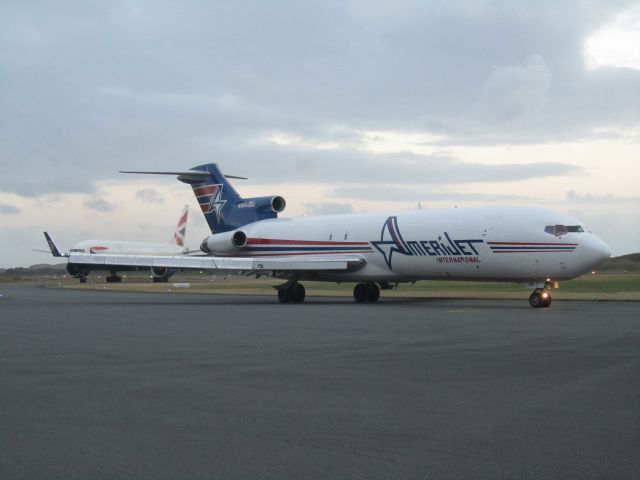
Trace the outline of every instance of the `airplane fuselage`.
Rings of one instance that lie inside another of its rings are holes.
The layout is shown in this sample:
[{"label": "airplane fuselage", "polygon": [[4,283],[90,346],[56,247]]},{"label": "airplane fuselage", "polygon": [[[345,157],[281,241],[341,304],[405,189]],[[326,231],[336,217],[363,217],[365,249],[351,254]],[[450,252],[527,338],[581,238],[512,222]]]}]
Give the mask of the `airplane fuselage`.
[{"label": "airplane fuselage", "polygon": [[238,228],[248,236],[245,247],[225,253],[236,256],[261,257],[338,255],[345,254],[362,256],[366,262],[363,268],[344,272],[313,272],[300,277],[316,280],[370,282],[400,282],[427,279],[483,280],[490,281],[537,282],[547,279],[560,280],[573,278],[587,272],[610,255],[610,249],[578,220],[567,215],[545,209],[525,207],[488,207],[476,208],[427,209],[394,213],[356,214],[265,220]]},{"label": "airplane fuselage", "polygon": [[181,255],[187,250],[183,247],[174,244],[164,243],[125,241],[99,240],[91,239],[82,241],[74,245],[70,251],[76,253],[87,253],[111,255]]}]

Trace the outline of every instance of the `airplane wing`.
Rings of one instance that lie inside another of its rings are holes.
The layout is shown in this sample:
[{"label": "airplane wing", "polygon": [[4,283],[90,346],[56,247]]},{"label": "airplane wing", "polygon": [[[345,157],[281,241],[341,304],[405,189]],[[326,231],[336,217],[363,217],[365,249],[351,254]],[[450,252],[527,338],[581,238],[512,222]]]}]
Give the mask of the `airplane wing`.
[{"label": "airplane wing", "polygon": [[262,258],[250,257],[220,257],[204,255],[193,256],[187,255],[175,256],[133,255],[112,255],[80,253],[70,253],[69,258],[69,264],[100,265],[136,267],[206,270],[220,270],[253,273],[299,271],[339,271],[354,270],[362,267],[366,263],[363,257],[351,255],[336,255],[310,256],[305,258],[295,257]]}]

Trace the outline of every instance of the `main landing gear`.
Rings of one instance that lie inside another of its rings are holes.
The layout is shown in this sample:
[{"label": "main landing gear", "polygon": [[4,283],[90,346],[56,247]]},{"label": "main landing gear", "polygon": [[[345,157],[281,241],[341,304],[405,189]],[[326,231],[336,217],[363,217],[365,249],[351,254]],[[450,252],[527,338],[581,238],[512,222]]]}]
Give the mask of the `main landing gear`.
[{"label": "main landing gear", "polygon": [[109,283],[118,283],[122,282],[122,277],[117,275],[116,272],[112,271],[110,276],[106,277],[106,282]]},{"label": "main landing gear", "polygon": [[380,296],[380,290],[379,286],[375,283],[368,282],[370,283],[360,283],[355,286],[353,294],[354,298],[357,303],[364,303],[366,302],[373,303],[377,302]]},{"label": "main landing gear", "polygon": [[274,288],[278,289],[277,290],[280,303],[301,303],[304,301],[306,292],[304,286],[296,281],[289,281],[284,284]]},{"label": "main landing gear", "polygon": [[[276,287],[278,295],[278,299],[280,303],[301,303],[304,301],[306,292],[303,285],[294,280],[289,281]],[[373,303],[377,302],[380,296],[380,287],[375,283],[370,282],[368,283],[360,283],[355,286],[353,294],[354,298],[357,303]]]},{"label": "main landing gear", "polygon": [[530,295],[529,300],[530,305],[534,308],[547,308],[551,304],[552,300],[551,296],[549,292],[546,288],[538,288]]}]

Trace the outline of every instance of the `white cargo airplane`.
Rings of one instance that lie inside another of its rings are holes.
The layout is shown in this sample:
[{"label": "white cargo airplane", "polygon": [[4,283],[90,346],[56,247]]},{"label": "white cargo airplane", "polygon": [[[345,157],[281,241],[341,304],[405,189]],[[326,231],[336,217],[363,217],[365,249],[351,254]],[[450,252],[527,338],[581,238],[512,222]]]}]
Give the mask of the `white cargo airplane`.
[{"label": "white cargo airplane", "polygon": [[[81,241],[72,247],[68,253],[61,253],[46,230],[44,234],[53,257],[70,257],[76,254],[87,254],[94,255],[99,254],[103,257],[114,258],[125,255],[180,256],[189,252],[185,246],[186,230],[188,218],[188,205],[185,205],[182,211],[171,241],[167,243],[160,243],[133,241],[99,240],[94,239]],[[79,278],[81,283],[85,283],[90,270],[101,270],[108,271],[112,274],[106,278],[106,282],[119,282],[123,279],[117,275],[117,271],[130,270],[140,270],[141,268],[129,265],[114,265],[108,261],[97,263],[87,263],[83,265],[78,265],[70,261],[66,267],[67,274],[75,278]],[[165,282],[175,273],[175,269],[167,268],[158,266],[149,268],[154,282]]]},{"label": "white cargo airplane", "polygon": [[540,208],[507,207],[428,209],[390,213],[349,214],[285,219],[278,219],[276,215],[285,208],[283,197],[241,198],[215,164],[206,164],[181,172],[122,172],[177,175],[178,179],[191,185],[212,232],[200,245],[205,255],[195,256],[121,255],[117,256],[71,252],[69,262],[78,267],[103,263],[131,266],[161,268],[235,271],[242,274],[273,277],[287,280],[278,289],[278,297],[281,303],[299,303],[305,299],[305,289],[299,281],[356,282],[353,294],[356,302],[377,302],[381,291],[399,283],[433,279],[491,281],[526,283],[534,290],[529,299],[531,306],[537,308],[550,306],[551,298],[548,290],[562,280],[573,278],[591,270],[611,254],[609,247],[578,220],[567,215]]}]

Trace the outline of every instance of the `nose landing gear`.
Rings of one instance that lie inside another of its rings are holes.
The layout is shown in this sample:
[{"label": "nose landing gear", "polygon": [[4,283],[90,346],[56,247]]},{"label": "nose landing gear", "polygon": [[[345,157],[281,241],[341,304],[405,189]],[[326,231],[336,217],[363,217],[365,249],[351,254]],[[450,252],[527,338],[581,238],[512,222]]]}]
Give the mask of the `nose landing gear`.
[{"label": "nose landing gear", "polygon": [[534,308],[547,308],[551,304],[552,300],[551,296],[548,290],[544,288],[540,288],[535,290],[530,296],[529,301],[530,305]]}]

